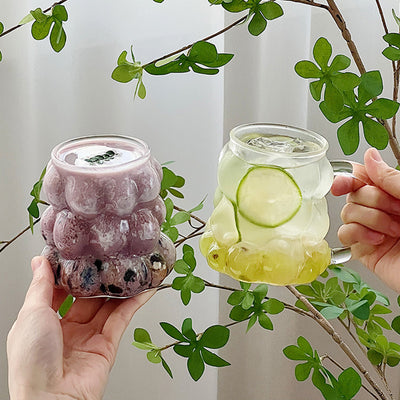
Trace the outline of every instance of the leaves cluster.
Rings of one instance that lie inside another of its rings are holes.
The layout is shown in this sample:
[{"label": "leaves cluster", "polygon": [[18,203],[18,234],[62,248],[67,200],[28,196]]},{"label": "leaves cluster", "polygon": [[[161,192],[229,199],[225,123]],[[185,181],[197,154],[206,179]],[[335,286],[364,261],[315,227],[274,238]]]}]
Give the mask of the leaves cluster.
[{"label": "leaves cluster", "polygon": [[268,285],[264,284],[258,285],[254,290],[250,290],[252,284],[248,283],[242,282],[240,284],[242,289],[234,292],[228,297],[227,302],[233,306],[229,317],[235,321],[243,321],[248,319],[247,331],[252,328],[257,321],[262,328],[269,330],[273,330],[273,325],[271,320],[266,314],[278,314],[284,310],[284,304],[278,300],[273,298],[265,299],[268,292]]},{"label": "leaves cluster", "polygon": [[66,41],[66,34],[62,24],[68,20],[68,14],[66,9],[63,5],[55,4],[51,10],[51,15],[45,14],[40,7],[30,12],[31,17],[25,18],[22,22],[25,23],[29,21],[32,16],[35,21],[34,21],[31,28],[32,37],[37,40],[44,40],[50,33],[50,44],[54,51],[59,52],[64,48]]},{"label": "leaves cluster", "polygon": [[384,98],[377,98],[383,92],[383,84],[381,75],[379,71],[370,71],[363,74],[359,77],[351,72],[342,72],[350,66],[350,59],[344,55],[336,55],[329,65],[332,54],[332,47],[328,40],[322,37],[317,40],[313,48],[313,54],[315,62],[304,60],[297,63],[295,67],[295,72],[303,78],[314,79],[310,84],[310,91],[312,96],[316,101],[320,101],[323,93],[323,99],[320,104],[320,110],[330,122],[335,123],[346,121],[336,130],[341,148],[346,155],[352,154],[358,149],[360,138],[360,124],[362,127],[364,136],[368,143],[378,149],[385,149],[388,143],[388,133],[382,124],[382,120],[392,118],[398,110],[399,104],[392,100]]},{"label": "leaves cluster", "polygon": [[30,204],[27,209],[29,214],[29,219],[30,227],[33,234],[33,229],[34,217],[35,219],[39,218],[40,213],[39,209],[38,204],[43,204],[44,202],[40,199],[40,195],[43,183],[43,181],[46,171],[46,167],[45,167],[42,172],[38,181],[34,184],[30,194],[33,198]]},{"label": "leaves cluster", "polygon": [[146,72],[153,75],[166,75],[172,73],[183,73],[191,71],[201,74],[212,75],[218,74],[219,70],[218,68],[223,66],[229,62],[232,58],[234,54],[222,53],[218,53],[217,48],[213,44],[206,41],[200,41],[193,44],[187,55],[183,54],[170,58],[154,63],[150,64],[145,67]]},{"label": "leaves cluster", "polygon": [[192,327],[192,321],[189,317],[183,321],[181,330],[166,322],[159,323],[163,330],[170,336],[178,341],[173,347],[175,353],[183,357],[187,358],[187,368],[192,378],[196,381],[203,375],[205,368],[205,364],[216,367],[223,367],[231,364],[209,350],[222,348],[228,342],[230,333],[229,329],[220,325],[214,325],[208,328],[201,334],[197,334]]},{"label": "leaves cluster", "polygon": [[300,336],[297,340],[297,345],[291,345],[286,347],[283,351],[286,357],[291,360],[300,361],[305,361],[295,366],[295,376],[298,381],[304,381],[309,378],[312,370],[312,381],[315,387],[319,389],[324,398],[328,400],[351,400],[360,390],[362,383],[359,374],[352,368],[345,369],[337,378],[326,368],[323,365],[317,351],[313,349],[308,341],[304,337]]},{"label": "leaves cluster", "polygon": [[[311,303],[317,308],[326,319],[340,318],[342,321],[347,320],[353,324],[361,344],[366,347],[369,360],[374,365],[385,364],[394,367],[400,362],[400,345],[389,341],[384,334],[384,330],[390,331],[393,327],[397,332],[399,317],[395,317],[391,325],[383,316],[393,312],[388,308],[389,300],[385,295],[369,287],[361,278],[359,274],[348,268],[335,266],[331,270],[336,276],[329,279],[325,282],[315,281],[308,285],[300,285],[296,287],[299,292],[306,296]],[[302,304],[298,301],[297,306],[304,308]]]},{"label": "leaves cluster", "polygon": [[279,4],[272,0],[264,2],[261,0],[208,0],[212,4],[221,4],[225,10],[234,13],[240,12],[248,10],[248,15],[247,20],[249,20],[248,29],[249,33],[255,36],[260,35],[266,28],[269,20],[273,20],[283,15],[282,7]]},{"label": "leaves cluster", "polygon": [[179,276],[174,279],[172,284],[172,288],[176,290],[180,291],[181,299],[184,305],[188,305],[190,301],[191,297],[191,293],[201,293],[205,288],[205,284],[203,280],[199,277],[195,276],[193,273],[196,267],[197,262],[196,261],[193,248],[186,244],[183,247],[183,258],[176,261],[174,267],[174,271],[185,276]]},{"label": "leaves cluster", "polygon": [[205,368],[205,364],[217,367],[221,367],[230,365],[228,362],[209,350],[222,348],[228,342],[230,333],[228,328],[220,325],[214,325],[207,328],[202,334],[197,334],[192,327],[192,320],[188,318],[183,321],[181,331],[171,324],[166,322],[161,322],[160,325],[166,334],[178,341],[171,345],[160,347],[153,343],[148,332],[142,328],[136,328],[134,332],[134,340],[132,344],[139,349],[147,350],[147,359],[153,363],[161,363],[172,379],[172,372],[165,360],[162,356],[161,352],[173,346],[175,353],[182,357],[187,358],[187,368],[192,378],[196,381],[203,375]]}]

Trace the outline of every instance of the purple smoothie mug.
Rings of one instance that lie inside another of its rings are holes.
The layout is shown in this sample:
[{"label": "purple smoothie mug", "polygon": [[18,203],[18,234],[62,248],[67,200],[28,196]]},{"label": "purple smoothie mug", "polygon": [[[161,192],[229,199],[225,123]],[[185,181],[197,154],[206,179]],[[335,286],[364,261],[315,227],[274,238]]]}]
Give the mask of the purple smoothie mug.
[{"label": "purple smoothie mug", "polygon": [[53,269],[56,285],[75,297],[131,297],[145,290],[159,286],[172,269],[176,257],[174,243],[159,230],[166,213],[164,202],[159,195],[162,177],[161,165],[151,156],[147,143],[135,138],[113,135],[99,135],[76,138],[57,145],[52,151],[43,182],[43,190],[50,205],[43,214],[41,220],[41,229],[46,245],[42,253],[49,261]]}]

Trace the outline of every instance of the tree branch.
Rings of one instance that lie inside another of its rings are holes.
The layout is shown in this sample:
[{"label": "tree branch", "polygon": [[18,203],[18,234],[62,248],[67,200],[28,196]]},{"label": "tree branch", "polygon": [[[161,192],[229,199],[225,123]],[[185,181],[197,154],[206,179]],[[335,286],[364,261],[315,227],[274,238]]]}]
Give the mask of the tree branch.
[{"label": "tree branch", "polygon": [[[28,226],[19,233],[14,237],[11,239],[7,241],[0,242],[5,244],[0,248],[0,252],[2,252],[4,250],[15,241],[20,237],[26,232],[30,230],[30,229],[32,227]],[[33,225],[35,225],[40,221],[40,217],[33,222]]]},{"label": "tree branch", "polygon": [[387,396],[385,394],[378,385],[369,374],[368,370],[361,363],[347,344],[343,341],[341,337],[335,330],[328,320],[308,301],[308,299],[299,292],[297,290],[294,286],[288,285],[287,287],[291,293],[301,301],[303,302],[313,315],[314,320],[326,331],[339,346],[349,358],[364,377],[378,395],[380,399],[387,400]]}]

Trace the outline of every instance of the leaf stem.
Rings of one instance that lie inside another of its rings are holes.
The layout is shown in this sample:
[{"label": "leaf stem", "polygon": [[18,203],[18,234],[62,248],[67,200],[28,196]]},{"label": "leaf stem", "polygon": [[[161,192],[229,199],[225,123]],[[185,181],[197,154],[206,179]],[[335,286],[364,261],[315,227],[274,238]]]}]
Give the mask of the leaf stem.
[{"label": "leaf stem", "polygon": [[370,375],[367,369],[361,363],[347,344],[343,340],[341,337],[335,330],[329,321],[310,303],[308,299],[299,292],[297,290],[294,286],[288,285],[287,287],[290,292],[301,301],[303,302],[313,315],[314,320],[326,331],[339,346],[349,358],[361,373],[374,390],[378,395],[380,399],[387,400],[387,396],[385,394],[379,386]]}]

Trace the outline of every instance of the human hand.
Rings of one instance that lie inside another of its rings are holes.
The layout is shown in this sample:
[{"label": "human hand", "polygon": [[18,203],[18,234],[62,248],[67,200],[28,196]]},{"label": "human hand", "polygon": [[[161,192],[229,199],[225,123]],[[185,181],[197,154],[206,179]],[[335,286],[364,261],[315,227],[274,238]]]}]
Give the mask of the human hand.
[{"label": "human hand", "polygon": [[55,399],[98,400],[102,398],[110,371],[114,363],[120,340],[134,314],[156,291],[150,291],[126,300],[97,298],[89,299],[77,299],[63,319],[59,318],[57,311],[67,295],[64,290],[54,288],[54,278],[50,265],[44,257],[35,257],[32,261],[33,278],[22,307],[15,322],[8,335],[7,348],[9,371],[9,388],[11,400],[49,400]]},{"label": "human hand", "polygon": [[372,148],[366,151],[364,158],[364,165],[354,165],[354,175],[362,180],[341,176],[335,178],[331,191],[336,196],[347,194],[347,202],[342,210],[341,217],[344,223],[338,231],[338,236],[343,245],[351,247],[352,257],[359,260],[390,287],[400,293],[400,171],[390,167],[384,162],[376,149]]}]

